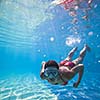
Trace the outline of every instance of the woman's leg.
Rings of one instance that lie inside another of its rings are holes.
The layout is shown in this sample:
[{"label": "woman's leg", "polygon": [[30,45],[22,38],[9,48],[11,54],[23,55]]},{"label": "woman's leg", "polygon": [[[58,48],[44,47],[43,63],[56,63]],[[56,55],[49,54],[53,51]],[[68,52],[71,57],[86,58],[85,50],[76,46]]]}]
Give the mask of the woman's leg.
[{"label": "woman's leg", "polygon": [[73,63],[77,65],[78,64],[82,62],[85,56],[87,51],[90,51],[90,47],[87,47],[89,46],[85,44],[84,47],[80,52],[80,53],[79,57],[72,61]]},{"label": "woman's leg", "polygon": [[71,61],[72,57],[77,49],[77,47],[73,48],[68,54],[68,56],[65,60]]}]

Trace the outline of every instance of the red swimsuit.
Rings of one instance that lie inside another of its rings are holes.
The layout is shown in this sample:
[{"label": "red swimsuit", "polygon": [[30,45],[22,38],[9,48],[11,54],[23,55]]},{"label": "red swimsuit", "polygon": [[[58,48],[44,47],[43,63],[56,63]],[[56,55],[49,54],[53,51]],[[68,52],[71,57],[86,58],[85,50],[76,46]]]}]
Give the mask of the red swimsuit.
[{"label": "red swimsuit", "polygon": [[72,68],[76,65],[74,63],[70,61],[65,60],[60,62],[60,66],[64,66],[68,67],[68,66]]}]

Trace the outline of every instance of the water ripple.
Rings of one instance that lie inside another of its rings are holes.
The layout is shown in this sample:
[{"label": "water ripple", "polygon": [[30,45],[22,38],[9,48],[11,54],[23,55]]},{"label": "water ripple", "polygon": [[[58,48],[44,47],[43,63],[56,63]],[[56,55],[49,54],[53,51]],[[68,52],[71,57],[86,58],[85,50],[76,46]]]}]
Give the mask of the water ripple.
[{"label": "water ripple", "polygon": [[[80,85],[78,88],[74,88],[73,89],[72,84],[67,86],[61,86],[57,85],[59,86],[52,85],[46,82],[42,81],[41,81],[37,79],[31,74],[27,74],[27,75],[12,76],[6,79],[1,79],[0,82],[0,99],[3,100],[65,100],[69,99],[70,100],[99,100],[100,98],[100,88],[99,86],[100,82],[98,78],[100,77],[97,77],[99,76],[95,77],[95,81],[96,79],[97,81],[96,80],[94,85],[93,83],[94,83],[93,79],[91,78],[88,82],[84,80]],[[90,77],[88,74],[88,77],[86,79],[90,78],[91,74]]]}]

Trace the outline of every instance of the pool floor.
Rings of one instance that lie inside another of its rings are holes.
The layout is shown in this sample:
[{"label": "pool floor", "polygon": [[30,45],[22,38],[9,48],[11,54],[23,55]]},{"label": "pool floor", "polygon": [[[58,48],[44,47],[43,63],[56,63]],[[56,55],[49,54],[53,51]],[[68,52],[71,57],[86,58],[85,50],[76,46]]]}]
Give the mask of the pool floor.
[{"label": "pool floor", "polygon": [[93,74],[89,74],[85,79],[83,79],[79,87],[78,88],[74,88],[72,87],[72,83],[69,83],[68,86],[64,86],[56,85],[58,86],[52,85],[44,81],[40,80],[39,80],[32,74],[25,74],[23,75],[12,75],[9,77],[5,78],[1,78],[0,81],[0,100],[100,100],[100,88],[99,83],[100,85],[99,76],[98,74],[97,77],[93,78],[90,77],[92,77],[91,75]]}]

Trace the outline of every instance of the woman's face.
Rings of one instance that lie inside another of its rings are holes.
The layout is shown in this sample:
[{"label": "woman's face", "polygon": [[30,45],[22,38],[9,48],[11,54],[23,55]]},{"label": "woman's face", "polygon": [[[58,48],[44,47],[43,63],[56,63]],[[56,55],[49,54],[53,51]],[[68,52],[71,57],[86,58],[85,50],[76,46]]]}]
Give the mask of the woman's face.
[{"label": "woman's face", "polygon": [[51,67],[49,67],[45,69],[44,74],[46,77],[46,78],[49,82],[53,82],[56,81],[57,77],[59,76],[59,72],[57,68]]}]

